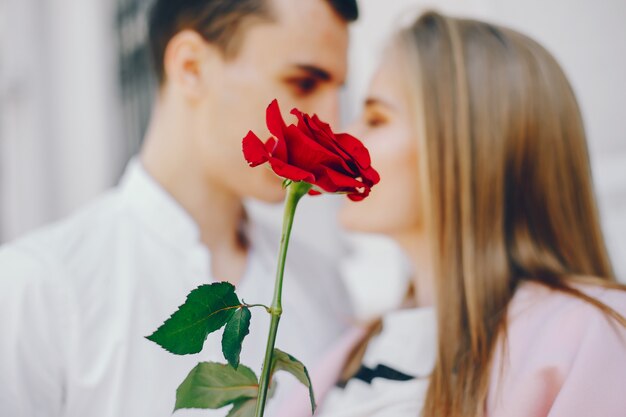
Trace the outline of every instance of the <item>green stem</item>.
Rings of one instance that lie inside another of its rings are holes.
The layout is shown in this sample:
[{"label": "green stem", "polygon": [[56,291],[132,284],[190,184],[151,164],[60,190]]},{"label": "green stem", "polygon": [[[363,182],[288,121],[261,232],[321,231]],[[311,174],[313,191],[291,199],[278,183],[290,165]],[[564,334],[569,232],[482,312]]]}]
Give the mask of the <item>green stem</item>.
[{"label": "green stem", "polygon": [[271,374],[272,360],[278,327],[282,312],[282,296],[283,278],[286,259],[293,222],[297,205],[299,201],[311,188],[310,184],[302,182],[293,182],[287,188],[287,193],[283,221],[283,225],[275,283],[273,300],[270,310],[271,320],[265,355],[263,366],[259,383],[259,389],[255,417],[263,417],[266,403]]}]

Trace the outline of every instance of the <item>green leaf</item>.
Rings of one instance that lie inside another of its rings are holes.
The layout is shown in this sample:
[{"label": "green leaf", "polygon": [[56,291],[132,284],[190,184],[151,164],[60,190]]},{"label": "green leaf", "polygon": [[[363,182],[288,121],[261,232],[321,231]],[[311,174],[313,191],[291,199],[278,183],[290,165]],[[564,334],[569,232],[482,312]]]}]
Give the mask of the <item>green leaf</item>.
[{"label": "green leaf", "polygon": [[255,415],[257,399],[249,399],[249,400],[245,400],[237,402],[234,405],[227,415],[226,417],[254,417]]},{"label": "green leaf", "polygon": [[233,285],[226,282],[222,282],[209,285],[202,285],[190,292],[184,304],[151,335],[146,338],[158,344],[169,352],[180,355],[197,353],[201,351],[208,334],[219,329],[227,323],[241,304],[237,296]]},{"label": "green leaf", "polygon": [[294,357],[278,349],[274,349],[272,371],[272,375],[276,372],[282,370],[290,373],[294,376],[304,385],[309,389],[310,400],[311,402],[312,412],[315,413],[316,405],[314,393],[309,374],[305,366],[298,360]]},{"label": "green leaf", "polygon": [[237,310],[226,325],[222,339],[222,351],[227,361],[233,368],[237,369],[240,361],[240,355],[244,338],[249,334],[249,330],[251,315],[250,310],[246,307],[242,307],[241,309]]},{"label": "green leaf", "polygon": [[256,399],[258,391],[258,379],[252,370],[242,364],[236,370],[229,365],[211,362],[201,362],[191,371],[176,392],[176,403],[174,411],[184,408],[216,409],[250,399]]}]

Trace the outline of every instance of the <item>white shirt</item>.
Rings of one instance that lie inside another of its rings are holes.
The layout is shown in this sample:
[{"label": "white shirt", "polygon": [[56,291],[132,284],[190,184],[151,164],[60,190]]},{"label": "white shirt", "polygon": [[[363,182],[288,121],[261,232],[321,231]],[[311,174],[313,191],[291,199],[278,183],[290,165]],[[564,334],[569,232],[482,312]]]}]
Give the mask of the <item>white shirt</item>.
[{"label": "white shirt", "polygon": [[430,376],[435,364],[437,343],[436,318],[434,308],[420,308],[392,311],[383,316],[383,331],[369,342],[362,364],[369,369],[375,369],[381,365],[415,378],[407,381],[392,380],[376,377],[369,383],[353,377],[344,388],[335,387],[329,393],[316,417],[414,417],[419,416],[423,408]]},{"label": "white shirt", "polygon": [[[142,168],[137,161],[129,166],[120,186],[73,216],[0,249],[0,417],[170,417],[174,406],[176,388],[199,361],[225,362],[221,352],[221,331],[211,334],[200,354],[183,356],[172,355],[143,337],[150,334],[183,303],[187,294],[199,285],[216,281],[211,275],[211,255],[199,239],[199,230],[189,215]],[[311,367],[342,331],[349,311],[342,285],[331,265],[296,240],[290,245],[285,278],[282,316],[276,346],[290,353]],[[251,251],[246,272],[237,289],[238,297],[248,303],[271,303],[280,233],[254,224],[250,228]],[[264,309],[253,309],[250,333],[244,342],[241,361],[259,375],[269,326],[269,317]],[[268,412],[288,396],[295,378],[280,378],[276,398],[269,403]],[[225,416],[229,408],[218,410],[181,410],[176,416]]]}]

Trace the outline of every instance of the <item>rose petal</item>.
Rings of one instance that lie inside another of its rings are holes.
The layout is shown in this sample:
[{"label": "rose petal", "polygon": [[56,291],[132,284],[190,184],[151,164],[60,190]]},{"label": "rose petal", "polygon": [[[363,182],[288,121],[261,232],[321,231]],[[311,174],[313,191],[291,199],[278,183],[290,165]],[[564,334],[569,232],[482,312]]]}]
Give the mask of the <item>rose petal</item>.
[{"label": "rose petal", "polygon": [[267,108],[266,115],[266,123],[269,131],[276,137],[273,150],[271,152],[273,156],[282,160],[287,161],[287,150],[284,135],[286,129],[286,125],[279,108],[278,102],[275,98]]},{"label": "rose petal", "polygon": [[277,139],[273,137],[271,137],[265,142],[264,146],[266,150],[269,154],[273,154],[274,153],[277,146]]},{"label": "rose petal", "polygon": [[308,125],[305,121],[305,119],[306,115],[296,108],[293,108],[290,113],[293,115],[295,115],[298,120],[298,121],[297,125],[298,129],[302,131],[309,136],[314,136],[314,132],[310,130],[309,126]]},{"label": "rose petal", "polygon": [[315,182],[315,176],[311,173],[276,158],[271,157],[269,160],[271,166],[274,172],[281,177],[294,181],[305,181],[311,183]]},{"label": "rose petal", "polygon": [[339,144],[357,163],[361,168],[367,168],[371,165],[371,161],[370,156],[368,151],[362,143],[356,138],[346,133],[341,133],[336,135],[335,135]]},{"label": "rose petal", "polygon": [[327,169],[324,176],[319,178],[315,185],[316,185],[325,190],[331,192],[348,192],[348,198],[354,201],[361,201],[369,195],[371,190],[370,186],[361,182],[356,179],[349,177],[337,172]]},{"label": "rose petal", "polygon": [[[311,118],[304,114],[304,120],[311,130],[314,131],[316,139],[324,146],[331,149],[343,159],[346,170],[354,177],[358,177],[361,169],[365,168],[365,164],[369,165],[371,163],[369,159],[369,154],[366,149],[359,140],[347,134],[339,134],[335,135],[329,125],[323,122],[315,115]],[[358,152],[354,155],[350,153],[350,149],[345,149],[346,145],[348,147],[356,147],[359,151],[364,148],[367,154],[365,158],[361,157],[360,152]],[[341,136],[345,144],[339,141],[337,136]],[[349,136],[344,139],[344,135]]]},{"label": "rose petal", "polygon": [[284,133],[286,129],[286,125],[282,117],[278,103],[275,98],[270,104],[267,109],[266,114],[266,123],[269,130],[279,141],[284,140]]},{"label": "rose petal", "polygon": [[[319,119],[318,115],[309,116],[305,114],[304,116],[306,124],[317,134],[330,138],[332,138],[332,145],[345,154],[345,151],[343,150],[335,137],[336,133],[331,129],[330,125],[326,123]],[[347,154],[344,156],[349,157]]]},{"label": "rose petal", "polygon": [[[341,147],[337,141],[329,125],[323,122],[315,115],[312,118],[294,109],[292,112],[299,120],[298,127],[305,126],[307,131],[311,131],[311,137],[314,137],[317,142],[324,147],[339,156],[345,161],[351,160],[351,158]],[[349,170],[349,169],[346,165],[346,169]]]},{"label": "rose petal", "polygon": [[315,125],[322,129],[326,134],[330,136],[334,136],[335,134],[329,124],[324,122],[321,119],[320,121],[319,117],[315,114],[310,118],[314,125]]},{"label": "rose petal", "polygon": [[267,108],[266,117],[267,127],[273,136],[263,143],[252,131],[245,137],[242,144],[245,158],[252,167],[269,161],[274,172],[281,177],[294,181],[306,181],[318,187],[310,191],[310,195],[318,195],[320,191],[346,193],[351,200],[360,201],[368,196],[373,185],[379,182],[380,178],[376,170],[372,167],[369,152],[358,139],[348,134],[335,134],[329,125],[319,119],[316,115],[310,116],[294,109],[290,112],[297,117],[298,123],[287,125],[282,116],[277,100],[273,100]]},{"label": "rose petal", "polygon": [[356,188],[368,188],[366,185],[356,179],[324,166],[323,170],[324,174],[317,177],[314,185],[318,186],[328,192],[356,192]]},{"label": "rose petal", "polygon": [[251,167],[254,167],[262,164],[268,161],[270,156],[268,151],[262,141],[258,137],[258,136],[251,131],[244,137],[242,143],[242,147],[245,159]]},{"label": "rose petal", "polygon": [[351,175],[353,174],[345,162],[341,157],[322,146],[312,138],[308,136],[294,125],[289,125],[287,129],[285,137],[288,145],[289,163],[311,172],[318,172],[322,166],[327,166],[331,167],[335,170],[344,172]]},{"label": "rose petal", "polygon": [[371,190],[367,189],[362,193],[358,193],[348,194],[348,196],[347,196],[351,201],[358,202],[363,200],[369,195],[370,191]]},{"label": "rose petal", "polygon": [[312,118],[307,116],[306,122],[316,135],[321,138],[320,142],[325,146],[331,147],[334,151],[340,155],[344,160],[349,161],[353,159],[351,155],[348,154],[338,141],[335,134],[332,130],[329,125],[322,121],[315,115]]},{"label": "rose petal", "polygon": [[370,167],[361,171],[361,174],[363,178],[363,182],[370,186],[372,186],[379,183],[380,179],[380,177],[378,173],[374,168],[370,166]]}]

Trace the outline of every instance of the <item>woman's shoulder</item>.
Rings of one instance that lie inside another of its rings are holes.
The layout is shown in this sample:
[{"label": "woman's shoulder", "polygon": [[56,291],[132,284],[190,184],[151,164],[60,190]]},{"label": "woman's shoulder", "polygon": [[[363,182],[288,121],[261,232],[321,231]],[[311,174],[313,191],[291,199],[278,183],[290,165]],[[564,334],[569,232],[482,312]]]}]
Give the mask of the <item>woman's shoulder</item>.
[{"label": "woman's shoulder", "polygon": [[[590,334],[606,334],[606,337],[624,336],[626,331],[617,321],[599,307],[580,297],[533,282],[526,282],[519,287],[514,296],[509,307],[508,316],[507,337],[513,341],[538,348],[553,349],[561,355],[568,351],[575,352],[579,343]],[[589,284],[574,284],[574,288],[583,295],[601,303],[623,317],[626,317],[626,291]]]},{"label": "woman's shoulder", "polygon": [[[581,298],[534,283],[524,283],[517,291],[509,307],[506,337],[497,350],[492,371],[489,406],[491,416],[586,416],[590,415],[621,416],[626,406],[626,398],[616,387],[623,386],[623,376],[626,372],[626,328],[599,308]],[[586,285],[575,284],[575,288],[583,294],[600,302],[626,318],[626,292],[595,285]]]},{"label": "woman's shoulder", "polygon": [[[570,293],[550,288],[545,285],[535,282],[525,282],[517,289],[509,306],[508,317],[509,323],[513,324],[520,321],[527,321],[536,319],[545,325],[560,325],[564,321],[569,321],[576,317],[579,325],[583,322],[590,322],[600,318],[605,318],[606,314],[599,308],[587,300]],[[589,283],[574,283],[572,287],[586,297],[596,300],[622,315],[626,316],[626,291]]]}]

